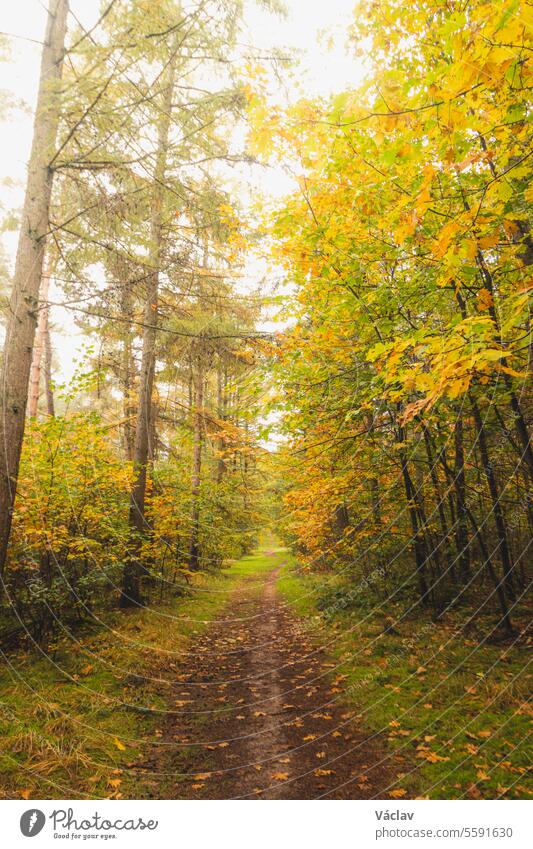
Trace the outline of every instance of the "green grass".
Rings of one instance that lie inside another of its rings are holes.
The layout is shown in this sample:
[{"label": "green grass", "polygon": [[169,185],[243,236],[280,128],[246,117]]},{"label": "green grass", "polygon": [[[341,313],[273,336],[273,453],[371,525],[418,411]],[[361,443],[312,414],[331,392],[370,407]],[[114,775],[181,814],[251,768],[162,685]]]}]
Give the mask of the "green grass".
[{"label": "green grass", "polygon": [[[372,613],[372,605],[326,615],[317,608],[323,576],[299,574],[292,560],[285,568],[277,585],[297,614],[308,619],[320,642],[327,645],[338,661],[337,680],[348,701],[355,705],[366,730],[385,733],[391,749],[395,749],[406,765],[395,788],[405,790],[408,796],[439,799],[454,798],[524,798],[532,793],[527,774],[530,761],[531,710],[527,703],[531,693],[531,673],[525,668],[529,657],[523,641],[515,647],[485,643],[481,634],[472,639],[466,638],[459,625],[459,619],[449,616],[445,622],[437,624],[420,612],[396,627],[397,633],[384,633],[389,620],[385,615]],[[388,604],[386,612],[393,620],[399,616],[400,609]]]},{"label": "green grass", "polygon": [[[217,615],[239,584],[272,569],[278,559],[261,550],[232,564],[218,574],[198,575],[190,596],[154,608],[109,615],[102,626],[87,635],[61,638],[48,647],[46,654],[19,652],[5,656],[0,673],[0,798],[119,797],[126,783],[128,795],[135,797],[135,787],[127,776],[127,764],[141,759],[157,732],[167,704],[164,681],[179,668],[180,655]],[[143,674],[158,678],[160,672],[160,681],[142,681]]]}]

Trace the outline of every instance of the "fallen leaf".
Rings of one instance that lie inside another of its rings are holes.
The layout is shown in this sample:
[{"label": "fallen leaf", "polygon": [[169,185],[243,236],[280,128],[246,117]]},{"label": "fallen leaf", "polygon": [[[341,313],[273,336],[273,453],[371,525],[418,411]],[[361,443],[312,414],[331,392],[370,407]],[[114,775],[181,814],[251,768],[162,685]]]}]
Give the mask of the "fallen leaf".
[{"label": "fallen leaf", "polygon": [[389,792],[390,797],[395,798],[400,798],[406,795],[406,790],[402,788],[398,788]]},{"label": "fallen leaf", "polygon": [[283,781],[287,780],[289,776],[289,772],[277,772],[272,775],[272,778],[276,780]]},{"label": "fallen leaf", "polygon": [[123,751],[127,748],[125,746],[116,736],[113,740],[114,745],[120,750]]}]

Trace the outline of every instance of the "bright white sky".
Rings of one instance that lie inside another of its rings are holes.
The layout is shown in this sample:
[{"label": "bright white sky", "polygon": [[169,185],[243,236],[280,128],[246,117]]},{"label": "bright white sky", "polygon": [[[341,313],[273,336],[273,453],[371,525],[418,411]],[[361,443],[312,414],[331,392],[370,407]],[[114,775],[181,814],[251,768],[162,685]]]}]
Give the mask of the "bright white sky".
[{"label": "bright white sky", "polygon": [[[260,10],[248,0],[246,18],[248,33],[246,40],[257,47],[267,49],[273,46],[296,49],[300,56],[300,64],[287,81],[287,97],[293,101],[303,94],[308,97],[333,93],[356,85],[362,76],[361,60],[348,53],[345,47],[347,29],[352,20],[354,0],[285,0],[288,11],[287,19],[281,19]],[[41,49],[38,43],[44,35],[47,0],[4,0],[0,4],[0,31],[15,37],[10,38],[13,62],[0,63],[0,88],[28,105],[26,110],[16,109],[7,121],[0,124],[1,142],[0,172],[1,202],[4,212],[21,207],[23,196],[26,164],[31,143],[32,113],[37,86]],[[81,338],[77,333],[70,314],[56,306],[51,315],[54,331],[53,343],[62,378],[68,380],[74,371],[75,354],[80,348]],[[258,190],[276,197],[293,189],[289,179],[282,171],[269,171],[267,175],[257,168]],[[99,0],[71,0],[71,9],[83,26],[89,29],[98,18]],[[17,233],[8,233],[2,239],[12,266],[16,247]],[[60,292],[51,292],[51,300],[60,300]]]}]

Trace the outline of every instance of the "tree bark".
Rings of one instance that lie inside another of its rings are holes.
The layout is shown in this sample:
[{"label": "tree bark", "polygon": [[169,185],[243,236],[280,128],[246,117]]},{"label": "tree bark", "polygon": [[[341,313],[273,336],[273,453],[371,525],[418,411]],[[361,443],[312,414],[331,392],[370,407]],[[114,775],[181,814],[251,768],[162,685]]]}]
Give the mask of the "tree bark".
[{"label": "tree bark", "polygon": [[[402,447],[399,454],[408,510],[411,524],[413,548],[415,556],[416,570],[421,604],[425,605],[429,602],[430,592],[427,581],[427,567],[428,555],[423,530],[420,526],[417,505],[416,491],[409,471],[406,452]],[[397,442],[402,445],[405,441],[405,432],[401,426],[398,432]]]},{"label": "tree bark", "polygon": [[467,582],[470,575],[470,557],[466,497],[466,485],[464,461],[464,431],[462,415],[458,414],[454,429],[454,446],[455,452],[453,477],[456,502],[455,506],[457,519],[455,538],[461,580]]},{"label": "tree bark", "polygon": [[122,591],[119,603],[121,607],[142,606],[141,578],[144,568],[141,557],[142,538],[147,528],[145,518],[145,505],[147,470],[150,453],[149,443],[152,432],[152,396],[155,368],[158,314],[158,297],[163,221],[163,207],[175,72],[176,52],[167,68],[161,107],[153,183],[150,228],[150,249],[149,260],[151,272],[147,280],[147,293],[143,320],[144,326],[134,451],[134,479],[130,496],[129,521],[131,536],[130,553],[124,567]]},{"label": "tree bark", "polygon": [[476,402],[472,400],[472,405],[478,436],[481,459],[488,484],[498,539],[498,547],[499,555],[502,566],[504,586],[506,594],[511,599],[515,598],[513,579],[513,564],[509,548],[503,513],[501,505],[499,489],[489,453],[485,430],[481,414]]},{"label": "tree bark", "polygon": [[191,570],[199,570],[200,562],[199,527],[200,523],[200,505],[203,433],[204,379],[203,370],[199,361],[197,366],[196,373],[193,377],[194,385],[194,435],[192,481],[191,494],[192,498],[191,517],[191,533],[189,555],[189,566]]},{"label": "tree bark", "polygon": [[44,377],[46,404],[47,415],[52,418],[55,417],[55,405],[52,384],[52,347],[49,323],[49,311],[46,309],[44,347]]},{"label": "tree bark", "polygon": [[31,366],[30,370],[29,389],[28,414],[30,418],[36,418],[38,411],[38,407],[40,395],[41,373],[46,344],[46,340],[48,328],[48,300],[50,277],[49,269],[46,266],[43,271],[39,299],[40,303],[38,323],[36,332]]},{"label": "tree bark", "polygon": [[56,143],[59,120],[57,83],[61,80],[69,0],[50,0],[41,64],[39,86],[21,229],[19,237],[0,384],[0,575],[4,570],[10,533],[24,431],[29,379],[37,320],[36,316],[38,305],[46,237],[49,226],[49,216],[53,177],[53,171],[50,165]]}]

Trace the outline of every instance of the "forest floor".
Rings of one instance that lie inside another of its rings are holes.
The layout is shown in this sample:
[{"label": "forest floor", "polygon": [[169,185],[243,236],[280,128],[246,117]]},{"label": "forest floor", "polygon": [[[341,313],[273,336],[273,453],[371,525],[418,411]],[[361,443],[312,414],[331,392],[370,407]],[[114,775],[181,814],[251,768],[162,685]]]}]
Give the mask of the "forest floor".
[{"label": "forest floor", "polygon": [[390,630],[378,609],[342,610],[327,618],[318,606],[325,578],[301,573],[285,550],[272,546],[235,562],[218,574],[199,574],[190,595],[139,611],[115,612],[87,633],[62,635],[43,652],[22,650],[5,656],[0,675],[0,798],[391,798],[524,798],[528,793],[531,676],[528,671],[527,637],[512,643],[487,642],[481,633],[464,634],[453,617],[437,625],[417,612]]}]

